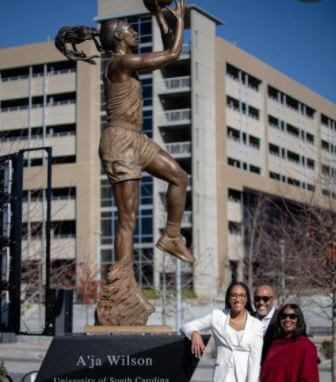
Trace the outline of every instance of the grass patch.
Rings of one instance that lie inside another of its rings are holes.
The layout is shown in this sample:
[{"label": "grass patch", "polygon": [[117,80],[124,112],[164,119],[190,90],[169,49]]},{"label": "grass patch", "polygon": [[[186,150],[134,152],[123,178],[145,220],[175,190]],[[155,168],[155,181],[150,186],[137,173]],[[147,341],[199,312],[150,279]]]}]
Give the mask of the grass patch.
[{"label": "grass patch", "polygon": [[160,296],[159,295],[155,288],[146,288],[142,289],[143,293],[144,293],[145,297],[152,300],[159,299]]},{"label": "grass patch", "polygon": [[182,288],[182,294],[183,298],[188,299],[195,299],[197,297],[193,289],[187,288]]}]

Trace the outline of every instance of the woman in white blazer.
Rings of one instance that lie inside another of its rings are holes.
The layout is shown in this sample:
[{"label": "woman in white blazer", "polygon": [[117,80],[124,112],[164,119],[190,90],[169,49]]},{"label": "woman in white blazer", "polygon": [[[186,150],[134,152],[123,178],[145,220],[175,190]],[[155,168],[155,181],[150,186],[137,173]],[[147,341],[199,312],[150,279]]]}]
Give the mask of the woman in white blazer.
[{"label": "woman in white blazer", "polygon": [[261,356],[263,341],[263,333],[261,321],[251,315],[252,309],[250,294],[248,288],[244,283],[238,282],[233,282],[229,287],[226,293],[225,302],[226,309],[224,311],[216,309],[211,313],[204,317],[190,322],[184,325],[180,330],[192,341],[191,351],[196,357],[200,358],[204,351],[205,347],[199,331],[211,329],[214,338],[217,350],[213,381],[216,382],[258,382]]}]

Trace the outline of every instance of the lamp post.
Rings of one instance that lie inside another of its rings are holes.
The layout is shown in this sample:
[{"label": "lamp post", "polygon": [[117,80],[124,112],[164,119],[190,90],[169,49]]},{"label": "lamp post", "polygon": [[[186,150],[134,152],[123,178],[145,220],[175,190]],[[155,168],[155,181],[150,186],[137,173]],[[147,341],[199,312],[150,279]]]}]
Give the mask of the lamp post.
[{"label": "lamp post", "polygon": [[284,301],[285,299],[285,290],[286,286],[285,277],[285,241],[282,239],[281,238],[279,243],[280,245],[281,264],[281,287],[282,297]]}]

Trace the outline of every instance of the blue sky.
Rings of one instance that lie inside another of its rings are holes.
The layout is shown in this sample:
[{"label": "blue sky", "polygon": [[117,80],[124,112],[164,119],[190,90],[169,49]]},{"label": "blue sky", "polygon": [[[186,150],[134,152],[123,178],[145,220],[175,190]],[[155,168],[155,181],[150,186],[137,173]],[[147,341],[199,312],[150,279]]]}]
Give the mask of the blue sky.
[{"label": "blue sky", "polygon": [[[260,59],[335,103],[336,97],[336,0],[323,0],[319,3],[308,4],[295,0],[190,0],[190,3],[197,4],[205,10],[224,21],[224,25],[218,28],[217,34],[221,36]],[[10,47],[29,43],[45,41],[53,38],[61,26],[78,24],[95,25],[93,18],[97,13],[96,0],[2,0],[0,7],[0,48]]]}]

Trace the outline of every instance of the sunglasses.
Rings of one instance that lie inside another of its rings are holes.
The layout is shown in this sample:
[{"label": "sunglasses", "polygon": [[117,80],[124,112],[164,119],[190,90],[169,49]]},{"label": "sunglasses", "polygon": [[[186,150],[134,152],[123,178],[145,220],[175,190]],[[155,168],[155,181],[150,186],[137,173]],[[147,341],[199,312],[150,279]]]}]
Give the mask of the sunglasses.
[{"label": "sunglasses", "polygon": [[280,319],[283,320],[287,318],[291,319],[289,320],[294,320],[298,318],[298,315],[295,313],[291,314],[281,313],[280,315]]},{"label": "sunglasses", "polygon": [[269,300],[273,298],[273,296],[254,296],[254,301],[257,303],[261,301],[265,302],[265,303],[269,301]]}]

